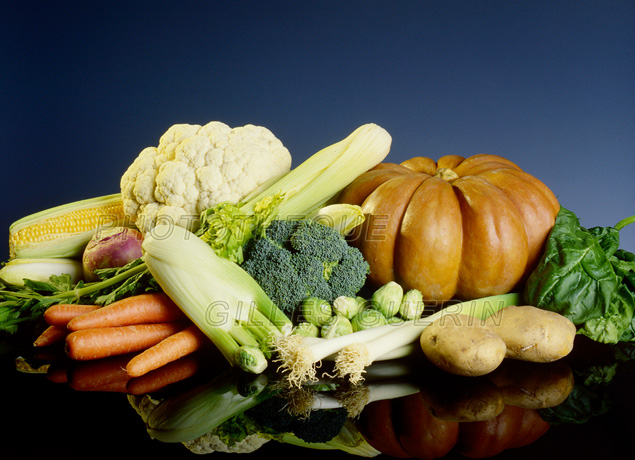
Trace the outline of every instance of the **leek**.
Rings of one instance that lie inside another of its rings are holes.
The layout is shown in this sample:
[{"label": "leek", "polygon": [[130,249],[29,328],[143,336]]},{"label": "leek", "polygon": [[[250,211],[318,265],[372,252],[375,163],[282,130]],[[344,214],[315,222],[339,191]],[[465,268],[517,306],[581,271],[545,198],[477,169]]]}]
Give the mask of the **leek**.
[{"label": "leek", "polygon": [[365,406],[373,402],[383,400],[394,399],[414,394],[419,393],[421,389],[419,384],[406,377],[396,379],[354,386],[343,390],[316,392],[313,396],[309,410],[317,410],[341,408],[346,408],[350,417],[355,418],[359,416]]},{"label": "leek", "polygon": [[327,340],[322,340],[294,335],[277,338],[273,345],[278,353],[281,370],[288,371],[287,379],[289,384],[298,386],[316,379],[316,368],[322,360],[332,359],[332,355],[337,354],[334,359],[336,375],[341,378],[347,378],[354,384],[361,382],[365,368],[388,354],[402,356],[401,351],[406,350],[418,339],[423,329],[439,318],[448,314],[463,313],[482,320],[507,306],[517,304],[520,300],[519,294],[509,293],[463,302],[449,306],[427,317],[379,326]]},{"label": "leek", "polygon": [[143,245],[145,262],[151,274],[162,289],[184,312],[195,325],[201,329],[231,364],[249,372],[259,373],[263,371],[262,356],[256,357],[254,347],[261,348],[260,352],[267,353],[270,338],[290,333],[293,323],[271,300],[253,278],[238,265],[217,255],[212,248],[189,231],[178,226],[164,224],[158,226],[145,237]]}]

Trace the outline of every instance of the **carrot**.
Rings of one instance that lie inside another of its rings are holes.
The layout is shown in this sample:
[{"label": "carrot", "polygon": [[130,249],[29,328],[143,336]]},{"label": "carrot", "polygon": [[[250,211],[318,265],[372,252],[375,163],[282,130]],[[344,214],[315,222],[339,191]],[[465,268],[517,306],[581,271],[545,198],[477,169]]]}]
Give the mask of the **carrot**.
[{"label": "carrot", "polygon": [[66,339],[66,353],[72,360],[89,360],[135,352],[151,347],[167,337],[186,327],[181,323],[169,322],[168,323],[146,324],[88,329],[71,332]]},{"label": "carrot", "polygon": [[115,382],[126,381],[130,379],[124,368],[133,355],[130,354],[73,363],[68,372],[68,383],[74,390],[83,391],[106,386]]},{"label": "carrot", "polygon": [[43,347],[53,345],[53,344],[62,342],[68,334],[68,332],[65,327],[54,326],[50,325],[35,339],[34,344],[33,342],[34,347]]},{"label": "carrot", "polygon": [[67,327],[70,331],[107,327],[124,326],[138,324],[159,323],[172,322],[185,319],[185,315],[175,303],[165,293],[150,293],[127,297],[95,310],[75,317],[68,322]]},{"label": "carrot", "polygon": [[132,377],[138,377],[200,349],[206,344],[211,343],[205,335],[196,325],[192,324],[177,333],[170,336],[153,346],[148,348],[141,353],[130,360],[126,367],[128,374]]},{"label": "carrot", "polygon": [[193,376],[198,372],[200,365],[200,361],[195,355],[191,354],[153,370],[139,377],[133,377],[127,383],[127,393],[134,395],[140,395],[158,391],[169,385],[186,379]]},{"label": "carrot", "polygon": [[50,325],[66,327],[68,322],[75,317],[81,314],[101,308],[100,306],[96,305],[68,304],[57,304],[51,306],[46,309],[43,315],[45,322]]},{"label": "carrot", "polygon": [[127,393],[127,380],[122,380],[120,381],[115,381],[101,386],[95,387],[88,387],[81,390],[82,391],[105,392]]},{"label": "carrot", "polygon": [[52,363],[47,370],[46,376],[48,380],[57,383],[66,383],[68,380],[68,371],[66,367],[62,365],[56,363]]}]

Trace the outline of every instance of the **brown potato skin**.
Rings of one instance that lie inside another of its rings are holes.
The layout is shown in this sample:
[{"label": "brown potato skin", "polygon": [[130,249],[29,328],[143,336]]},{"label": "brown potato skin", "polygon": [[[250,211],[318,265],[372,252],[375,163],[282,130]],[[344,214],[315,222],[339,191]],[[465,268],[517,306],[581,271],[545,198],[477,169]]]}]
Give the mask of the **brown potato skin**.
[{"label": "brown potato skin", "polygon": [[434,322],[424,329],[420,337],[421,348],[428,359],[438,367],[447,372],[458,375],[467,376],[478,376],[490,373],[500,365],[505,357],[507,349],[505,343],[500,337],[489,330],[481,321],[467,315],[455,314],[457,315],[447,315]]},{"label": "brown potato skin", "polygon": [[422,383],[420,391],[422,398],[433,416],[441,420],[457,422],[470,422],[488,420],[497,416],[505,408],[505,401],[502,393],[496,385],[486,377],[465,377],[450,374],[436,368],[437,374],[428,369],[425,375],[429,377]]},{"label": "brown potato skin", "polygon": [[505,403],[528,409],[542,409],[556,406],[565,401],[573,389],[574,385],[574,376],[571,368],[568,363],[563,360],[547,363],[538,363],[516,360],[506,360],[502,365],[486,377],[499,389]]},{"label": "brown potato skin", "polygon": [[566,356],[572,351],[576,332],[576,326],[563,315],[531,306],[508,306],[498,312],[487,319],[486,323],[492,331],[501,337],[507,346],[506,358],[542,363],[553,362]]}]

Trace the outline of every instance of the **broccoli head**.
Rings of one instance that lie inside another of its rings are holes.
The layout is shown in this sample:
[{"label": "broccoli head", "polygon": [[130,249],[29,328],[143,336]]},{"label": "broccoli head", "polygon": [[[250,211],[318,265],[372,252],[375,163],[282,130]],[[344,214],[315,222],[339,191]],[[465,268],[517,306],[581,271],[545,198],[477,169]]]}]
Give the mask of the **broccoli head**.
[{"label": "broccoli head", "polygon": [[306,297],[307,291],[304,280],[298,272],[292,260],[292,253],[288,250],[279,246],[273,241],[265,237],[250,241],[247,247],[247,255],[241,267],[254,278],[272,300],[280,309],[288,314],[293,312],[298,304]]},{"label": "broccoli head", "polygon": [[339,434],[348,417],[348,411],[344,408],[312,410],[308,416],[292,415],[288,409],[288,402],[284,397],[275,396],[246,411],[246,415],[259,425],[261,432],[274,434],[293,433],[297,438],[310,443],[324,443],[329,441]]},{"label": "broccoli head", "polygon": [[308,297],[317,297],[331,302],[339,296],[353,296],[362,289],[369,273],[369,266],[358,249],[349,245],[344,237],[335,230],[323,224],[309,220],[274,220],[268,227],[263,237],[252,240],[245,248],[245,257],[242,266],[259,284],[277,306],[291,317],[298,311],[302,301]]}]

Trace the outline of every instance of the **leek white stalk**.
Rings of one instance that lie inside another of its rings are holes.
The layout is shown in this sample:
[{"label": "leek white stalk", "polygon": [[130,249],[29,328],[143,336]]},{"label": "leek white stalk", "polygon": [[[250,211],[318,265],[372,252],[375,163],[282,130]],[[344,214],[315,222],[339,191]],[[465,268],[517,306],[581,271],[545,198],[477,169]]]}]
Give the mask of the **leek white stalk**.
[{"label": "leek white stalk", "polygon": [[312,337],[306,337],[299,335],[291,335],[273,338],[272,348],[277,352],[281,370],[288,373],[286,377],[288,382],[291,386],[300,386],[307,382],[313,382],[317,381],[316,368],[320,362],[339,352],[344,347],[352,343],[359,343],[379,337],[395,329],[397,325],[384,325],[329,339],[324,339]]},{"label": "leek white stalk", "polygon": [[[414,343],[409,343],[409,344],[402,346],[376,358],[376,361],[388,361],[412,356],[416,351],[420,351],[419,345]],[[302,340],[303,345],[313,346],[331,339],[327,339],[320,337],[304,336]],[[335,361],[339,348],[336,352],[323,358],[323,361]],[[379,335],[389,331],[388,327],[381,326],[385,328],[381,331],[377,331]],[[368,339],[375,338],[369,336]]]},{"label": "leek white stalk", "polygon": [[344,391],[330,392],[315,392],[310,410],[331,409],[342,407],[346,408],[350,417],[357,417],[366,405],[376,401],[394,399],[418,393],[420,390],[420,386],[407,378],[388,381],[357,385]]},{"label": "leek white stalk", "polygon": [[447,307],[427,317],[408,321],[395,325],[389,333],[380,336],[375,339],[363,342],[352,342],[340,350],[335,360],[335,370],[338,377],[343,378],[348,378],[353,385],[362,381],[365,368],[384,355],[418,340],[423,330],[429,325],[440,318],[448,314],[465,314],[483,320],[505,307],[511,305],[517,305],[520,299],[520,295],[514,292],[509,294],[497,295],[460,303]]},{"label": "leek white stalk", "polygon": [[[265,346],[263,338],[289,333],[292,326],[290,319],[278,309],[254,279],[238,265],[217,255],[212,248],[191,232],[178,226],[164,224],[158,226],[145,237],[143,245],[145,262],[151,274],[166,293],[219,349],[232,366],[237,364],[236,353],[246,350],[240,346]],[[251,357],[237,362],[252,362]],[[245,369],[253,372],[261,372],[257,369]],[[254,350],[248,349],[249,354]]]}]

